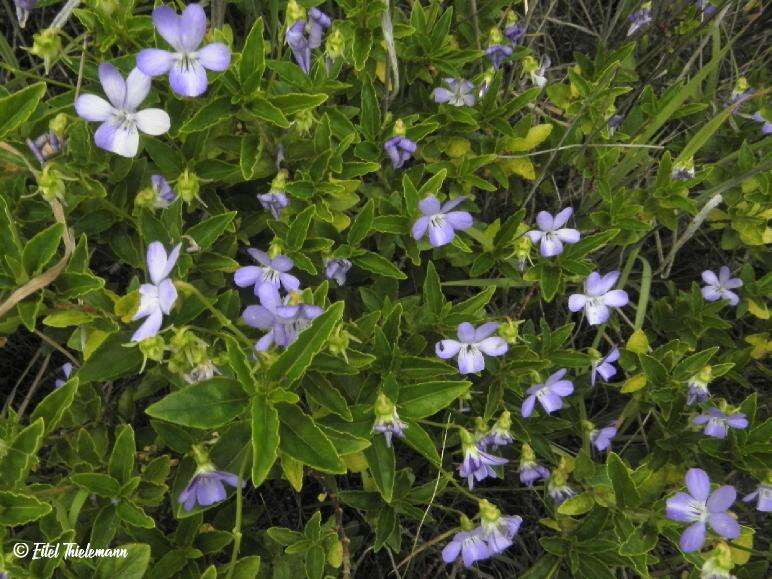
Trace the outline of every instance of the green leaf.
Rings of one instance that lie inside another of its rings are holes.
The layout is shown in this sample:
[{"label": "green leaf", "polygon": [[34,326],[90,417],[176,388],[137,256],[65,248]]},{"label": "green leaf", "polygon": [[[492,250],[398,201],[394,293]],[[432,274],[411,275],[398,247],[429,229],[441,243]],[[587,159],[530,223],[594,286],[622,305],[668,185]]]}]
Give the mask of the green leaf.
[{"label": "green leaf", "polygon": [[400,388],[398,404],[400,415],[409,418],[418,419],[430,416],[449,405],[460,396],[468,392],[472,382],[466,381],[434,381],[404,386]]},{"label": "green leaf", "polygon": [[148,529],[155,528],[155,521],[144,512],[141,508],[126,500],[122,500],[118,505],[116,509],[116,513],[121,520],[133,526]]},{"label": "green leaf", "polygon": [[442,310],[445,300],[441,287],[440,280],[432,261],[429,260],[422,290],[423,303],[432,313],[439,314]]},{"label": "green leaf", "polygon": [[249,33],[246,38],[241,54],[238,70],[243,92],[249,94],[256,90],[258,87],[265,68],[265,53],[263,33],[264,26],[262,17],[260,17],[254,23]]},{"label": "green leaf", "polygon": [[252,371],[250,360],[247,353],[243,349],[236,339],[228,335],[224,336],[226,343],[228,364],[245,392],[253,392],[255,389],[255,380]]},{"label": "green leaf", "polygon": [[303,245],[307,237],[309,228],[312,220],[315,214],[315,209],[314,205],[309,205],[300,213],[293,217],[289,229],[287,237],[287,244],[289,248],[299,250]]},{"label": "green leaf", "polygon": [[323,375],[314,373],[305,377],[302,383],[302,387],[311,398],[321,406],[329,410],[350,423],[353,419],[351,411],[346,400],[340,392]]},{"label": "green leaf", "polygon": [[248,106],[248,112],[257,118],[268,122],[282,128],[289,128],[290,124],[283,112],[278,108],[263,97],[258,97]]},{"label": "green leaf", "polygon": [[374,219],[374,203],[371,198],[363,207],[355,219],[348,233],[347,241],[350,246],[357,246],[364,239],[371,229]]},{"label": "green leaf", "polygon": [[18,494],[7,491],[0,491],[0,524],[9,527],[23,525],[40,518],[44,516],[50,512],[52,508],[49,504],[42,502],[35,497]]},{"label": "green leaf", "polygon": [[310,94],[302,93],[290,93],[286,94],[271,96],[270,101],[286,115],[297,113],[315,108],[322,104],[328,99],[328,95],[323,93]]},{"label": "green leaf", "polygon": [[53,312],[43,319],[43,324],[55,328],[62,328],[74,326],[83,326],[96,319],[97,316],[87,311],[75,309],[67,309]]},{"label": "green leaf", "polygon": [[181,154],[175,149],[168,144],[158,139],[145,136],[143,136],[143,143],[146,150],[160,171],[170,176],[175,175],[181,172],[184,164],[184,160]]},{"label": "green leaf", "polygon": [[560,286],[560,282],[561,272],[560,268],[551,264],[545,263],[540,269],[541,273],[540,278],[540,288],[543,299],[547,302],[551,302],[555,296]]},{"label": "green leaf", "polygon": [[346,472],[346,467],[341,461],[333,444],[311,418],[302,412],[297,406],[280,403],[277,407],[280,424],[279,430],[280,436],[279,449],[296,460],[318,470],[335,474],[342,474]]},{"label": "green leaf", "polygon": [[5,137],[28,120],[38,106],[41,99],[46,91],[46,85],[43,81],[29,86],[9,95],[0,98],[0,139]]},{"label": "green leaf", "polygon": [[407,427],[403,431],[406,443],[421,454],[433,464],[439,467],[441,464],[440,457],[437,451],[436,444],[425,430],[417,422],[409,422]]},{"label": "green leaf", "polygon": [[562,503],[558,508],[558,513],[565,515],[581,515],[590,511],[596,503],[591,492],[585,492],[569,499]]},{"label": "green leaf", "polygon": [[230,224],[236,216],[238,212],[233,211],[213,216],[198,223],[187,230],[186,234],[193,238],[199,247],[203,250],[209,249],[213,244],[222,234]]},{"label": "green leaf", "polygon": [[341,319],[344,311],[344,303],[340,301],[328,307],[326,311],[314,320],[311,326],[305,330],[298,336],[297,340],[288,347],[271,366],[268,372],[269,377],[274,380],[281,379],[291,383],[300,378],[311,363],[316,355],[324,346],[331,335],[335,327]]},{"label": "green leaf", "polygon": [[526,136],[507,139],[503,145],[505,150],[509,152],[523,152],[530,151],[534,149],[549,137],[553,128],[553,124],[540,124],[530,128]]},{"label": "green leaf", "polygon": [[317,544],[312,546],[306,551],[304,560],[306,576],[309,579],[321,579],[323,575],[324,571],[326,556],[324,549],[319,545]]},{"label": "green leaf", "polygon": [[253,579],[259,576],[259,572],[261,563],[261,557],[254,555],[240,558],[235,564],[232,579]]},{"label": "green leaf", "polygon": [[108,463],[108,473],[121,483],[126,483],[129,479],[133,471],[136,451],[134,432],[131,424],[123,424],[118,429],[114,445]]},{"label": "green leaf", "polygon": [[223,97],[210,102],[199,109],[181,126],[178,132],[183,135],[205,130],[215,125],[220,122],[232,119],[233,111],[232,106],[228,97]]},{"label": "green leaf", "polygon": [[628,507],[635,507],[639,505],[641,499],[638,491],[629,471],[619,456],[613,452],[609,452],[606,462],[607,473],[612,482],[616,499],[617,507],[621,509]]},{"label": "green leaf", "polygon": [[245,410],[248,399],[244,391],[238,383],[225,377],[215,377],[203,382],[189,386],[171,393],[161,400],[148,407],[145,411],[149,416],[169,422],[194,428],[207,429],[216,428],[226,424],[239,415]]},{"label": "green leaf", "polygon": [[381,276],[396,279],[406,279],[407,277],[405,273],[397,267],[389,260],[378,254],[368,251],[364,251],[361,255],[357,255],[352,260],[355,265],[361,268]]},{"label": "green leaf", "polygon": [[72,404],[78,389],[78,385],[80,381],[80,372],[78,376],[69,380],[61,387],[53,390],[38,403],[29,420],[33,422],[39,418],[43,418],[45,425],[45,434],[48,435],[57,427],[65,412],[69,409]]},{"label": "green leaf", "polygon": [[393,448],[387,445],[383,436],[375,435],[371,447],[364,450],[364,454],[367,460],[374,481],[382,497],[387,503],[391,502],[393,495],[395,476],[395,457]]},{"label": "green leaf", "polygon": [[117,497],[120,493],[120,486],[119,481],[109,475],[98,473],[78,473],[70,475],[70,480],[77,485],[93,493],[106,498],[112,498]]},{"label": "green leaf", "polygon": [[618,235],[620,229],[615,229],[611,228],[596,234],[583,237],[580,241],[575,244],[567,246],[562,257],[563,261],[575,260],[595,251],[606,245]]},{"label": "green leaf", "polygon": [[655,358],[646,354],[639,354],[639,358],[642,368],[646,374],[648,383],[660,386],[665,386],[668,376],[667,370],[663,364]]},{"label": "green leaf", "polygon": [[113,548],[126,550],[128,554],[125,558],[121,557],[106,557],[98,559],[98,562],[94,574],[95,579],[143,579],[148,568],[151,556],[151,549],[149,544],[124,544]]},{"label": "green leaf", "polygon": [[252,480],[256,489],[264,482],[277,458],[279,443],[279,419],[277,409],[266,400],[265,396],[257,395],[251,399],[251,435],[253,456],[252,467]]},{"label": "green leaf", "polygon": [[42,270],[55,255],[60,243],[64,230],[64,226],[60,223],[56,223],[36,234],[24,247],[22,257],[22,263],[25,271],[32,275]]},{"label": "green leaf", "polygon": [[37,460],[37,453],[42,442],[45,428],[43,418],[38,418],[18,433],[7,448],[5,454],[0,461],[0,479],[5,487],[13,487],[24,482],[31,468]]},{"label": "green leaf", "polygon": [[143,357],[138,347],[125,347],[124,344],[128,339],[127,335],[120,333],[109,336],[86,361],[78,373],[78,380],[83,384],[90,382],[104,382],[114,380],[124,376],[137,374],[143,362]]},{"label": "green leaf", "polygon": [[381,115],[380,108],[373,83],[369,76],[363,76],[361,92],[361,108],[360,112],[361,128],[364,134],[369,141],[375,141],[377,135],[380,130],[381,124]]}]

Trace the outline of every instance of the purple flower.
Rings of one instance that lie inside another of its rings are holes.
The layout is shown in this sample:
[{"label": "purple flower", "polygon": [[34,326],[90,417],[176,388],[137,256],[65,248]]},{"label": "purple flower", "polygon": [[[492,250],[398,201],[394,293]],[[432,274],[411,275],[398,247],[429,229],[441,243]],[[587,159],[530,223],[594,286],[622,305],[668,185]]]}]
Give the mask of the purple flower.
[{"label": "purple flower", "polygon": [[548,479],[550,475],[549,470],[545,467],[532,460],[521,459],[519,467],[519,474],[521,483],[529,487],[533,486],[534,482],[541,479]]},{"label": "purple flower", "polygon": [[736,306],[739,302],[740,298],[736,293],[730,290],[740,288],[743,284],[742,280],[738,278],[732,278],[730,270],[727,266],[721,266],[718,277],[712,270],[706,270],[702,272],[701,278],[707,285],[701,289],[702,296],[708,301],[713,302],[722,299],[728,301],[731,306]]},{"label": "purple flower", "polygon": [[300,333],[310,325],[312,320],[319,316],[323,311],[320,307],[313,305],[291,303],[293,296],[288,296],[282,300],[276,287],[264,283],[259,287],[257,294],[260,300],[260,305],[253,305],[246,308],[242,315],[243,320],[251,327],[269,331],[254,344],[257,351],[266,351],[272,344],[285,348],[295,341]]},{"label": "purple flower", "polygon": [[513,538],[517,534],[522,523],[522,518],[519,516],[500,516],[494,520],[490,520],[483,519],[480,528],[482,530],[481,537],[488,545],[491,555],[502,553],[513,544]]},{"label": "purple flower", "polygon": [[152,283],[142,284],[139,289],[140,297],[140,303],[139,308],[132,320],[147,318],[132,336],[131,341],[138,342],[157,335],[161,327],[164,314],[169,314],[177,298],[177,291],[169,276],[180,254],[181,244],[177,244],[168,255],[162,243],[155,241],[149,244],[146,257],[148,273]]},{"label": "purple flower", "polygon": [[509,445],[515,440],[510,431],[511,423],[511,419],[509,411],[504,410],[489,432],[478,442],[478,446],[485,451],[489,445],[494,451],[499,447]]},{"label": "purple flower", "polygon": [[278,300],[278,291],[281,286],[288,292],[299,290],[300,284],[298,278],[288,273],[293,267],[293,261],[288,257],[280,255],[272,259],[263,251],[250,248],[246,250],[261,266],[246,266],[238,269],[234,275],[234,282],[239,287],[248,287],[254,285],[254,295],[259,295],[260,288],[265,285],[270,286],[275,292]]},{"label": "purple flower", "polygon": [[213,465],[206,465],[199,468],[183,491],[179,495],[178,500],[189,513],[197,504],[203,507],[209,506],[227,499],[227,492],[224,485],[227,484],[235,488],[239,486],[244,487],[247,482],[241,481],[237,475],[224,471],[215,470]]},{"label": "purple flower", "polygon": [[[547,84],[548,80],[546,76],[547,71],[551,65],[551,58],[547,55],[541,55],[538,65],[528,66],[528,74],[533,85],[543,89]],[[526,57],[529,58],[533,61],[533,57]]]},{"label": "purple flower", "polygon": [[611,442],[617,434],[618,430],[615,424],[611,424],[610,426],[597,430],[592,431],[589,436],[591,442],[596,449],[601,452],[609,450],[611,447]]},{"label": "purple flower", "polygon": [[38,136],[34,141],[30,139],[26,139],[26,143],[29,149],[40,163],[42,165],[51,158],[61,152],[63,145],[62,139],[61,141],[54,131],[49,131]]},{"label": "purple flower", "polygon": [[417,145],[414,141],[402,136],[395,136],[386,141],[384,145],[384,149],[391,160],[393,169],[400,169],[411,159],[413,154],[417,150]]},{"label": "purple flower", "polygon": [[443,548],[442,553],[443,561],[447,564],[452,563],[461,555],[465,567],[470,568],[477,561],[488,559],[493,554],[487,543],[482,538],[482,529],[479,526],[471,531],[461,531],[455,534],[452,540]]},{"label": "purple flower", "polygon": [[505,464],[509,461],[504,458],[492,455],[480,449],[475,443],[470,441],[462,444],[464,457],[459,469],[460,476],[467,479],[470,491],[474,486],[474,481],[481,481],[488,477],[497,478],[497,474],[492,467]]},{"label": "purple flower", "polygon": [[493,322],[486,323],[476,328],[467,321],[458,325],[457,332],[458,340],[448,339],[442,340],[436,344],[435,349],[438,356],[443,359],[448,359],[458,356],[458,367],[461,374],[467,374],[480,372],[484,370],[485,364],[483,354],[491,356],[500,356],[507,352],[508,346],[503,338],[491,335],[498,329],[498,324]]},{"label": "purple flower", "polygon": [[709,371],[705,377],[705,373],[704,371],[693,376],[687,381],[688,392],[687,397],[687,405],[691,405],[704,402],[709,398],[709,394],[708,385],[710,376]]},{"label": "purple flower", "polygon": [[30,12],[37,6],[38,0],[14,0],[18,24],[21,29],[25,28]]},{"label": "purple flower", "polygon": [[699,415],[692,420],[692,423],[696,425],[705,425],[703,433],[708,436],[721,439],[726,438],[729,428],[740,429],[745,429],[748,425],[748,421],[744,413],[739,413],[727,414],[714,407],[709,409],[704,413]]},{"label": "purple flower", "polygon": [[319,9],[314,7],[309,10],[308,15],[308,21],[306,27],[308,31],[308,45],[310,49],[314,49],[320,47],[322,43],[322,39],[325,31],[330,28],[332,23],[331,18]]},{"label": "purple flower", "polygon": [[629,37],[650,24],[652,20],[650,6],[645,6],[640,10],[636,11],[629,16],[628,19],[631,23],[630,27],[628,28],[627,35]]},{"label": "purple flower", "polygon": [[613,135],[618,128],[622,125],[625,119],[624,115],[615,114],[608,119],[607,124],[609,130],[609,134]]},{"label": "purple flower", "polygon": [[474,106],[476,99],[474,93],[474,84],[470,81],[464,79],[444,78],[443,81],[447,88],[438,87],[433,90],[432,95],[433,100],[439,104],[446,103],[457,107],[470,106]]},{"label": "purple flower", "polygon": [[498,70],[504,61],[505,61],[512,55],[513,51],[512,47],[499,44],[493,44],[486,49],[485,54],[489,59],[494,70]]},{"label": "purple flower", "polygon": [[695,0],[695,4],[697,9],[701,12],[703,16],[710,16],[714,14],[718,9],[708,0]]},{"label": "purple flower", "polygon": [[341,286],[345,284],[348,271],[352,268],[352,263],[350,260],[341,258],[333,258],[325,261],[325,275],[327,279],[336,281]]},{"label": "purple flower", "polygon": [[506,27],[504,31],[504,35],[508,38],[513,45],[516,46],[522,43],[526,35],[527,31],[527,27],[524,25],[516,23]]},{"label": "purple flower", "polygon": [[372,429],[373,432],[377,432],[383,434],[385,438],[387,446],[391,447],[392,443],[392,437],[396,436],[400,438],[404,438],[404,430],[409,425],[400,419],[395,406],[384,394],[380,394],[374,406],[374,411],[376,415],[376,419]]},{"label": "purple flower", "polygon": [[598,374],[607,382],[617,373],[617,369],[613,364],[620,358],[620,352],[617,347],[613,347],[605,357],[592,363],[591,378],[591,385],[594,386],[596,382],[596,378]]},{"label": "purple flower", "polygon": [[264,210],[268,210],[274,219],[278,220],[280,217],[283,209],[289,205],[289,200],[284,192],[271,190],[269,193],[263,194],[259,194],[256,196]]},{"label": "purple flower", "polygon": [[547,486],[548,494],[558,506],[559,505],[576,495],[576,491],[569,485],[565,483],[562,484],[550,479]]},{"label": "purple flower", "polygon": [[761,512],[772,512],[772,485],[765,483],[761,483],[753,492],[745,496],[742,500],[745,502],[757,501],[757,510]]},{"label": "purple flower", "polygon": [[170,117],[163,109],[153,108],[137,111],[137,107],[144,101],[150,90],[151,78],[137,68],[133,69],[125,80],[118,70],[110,64],[104,63],[98,67],[101,85],[110,102],[94,94],[82,94],[75,102],[75,109],[78,115],[88,121],[102,122],[94,135],[96,146],[125,157],[134,157],[137,152],[139,140],[139,131],[154,136],[166,133],[170,127]]},{"label": "purple flower", "polygon": [[584,309],[589,323],[594,326],[608,321],[610,313],[609,307],[621,308],[628,303],[628,294],[623,290],[612,290],[620,275],[619,271],[613,271],[601,277],[598,272],[592,272],[584,282],[585,294],[571,294],[568,304],[570,311],[575,312]]},{"label": "purple flower", "polygon": [[305,33],[305,21],[299,20],[289,27],[285,34],[285,39],[290,48],[297,63],[305,74],[309,74],[311,63],[311,49],[309,45],[309,41]]},{"label": "purple flower", "polygon": [[419,202],[419,208],[422,214],[414,224],[411,231],[413,238],[417,241],[421,240],[426,234],[428,229],[429,242],[434,247],[440,247],[451,243],[455,236],[455,230],[465,230],[472,226],[473,220],[472,215],[465,211],[451,211],[467,198],[462,195],[441,205],[435,196],[431,195]]},{"label": "purple flower", "polygon": [[141,50],[137,56],[137,67],[146,74],[152,77],[168,74],[171,87],[176,94],[185,97],[197,97],[207,91],[208,81],[206,70],[221,72],[227,70],[231,59],[230,49],[223,42],[211,43],[199,49],[206,32],[206,16],[202,7],[196,3],[188,5],[179,16],[172,7],[164,6],[156,8],[152,14],[156,30],[174,50],[173,52],[154,48]]},{"label": "purple flower", "polygon": [[63,386],[71,376],[73,369],[73,363],[67,362],[61,366],[61,371],[63,375],[63,378],[58,378],[55,380],[54,387],[59,388]]},{"label": "purple flower", "polygon": [[155,198],[154,206],[158,208],[165,208],[175,201],[177,197],[176,193],[172,189],[167,180],[161,174],[155,174],[151,176],[151,183]]},{"label": "purple flower", "polygon": [[762,124],[762,134],[766,136],[772,134],[772,121],[766,119],[762,111],[758,111],[753,114],[751,118],[756,122]]},{"label": "purple flower", "polygon": [[559,255],[563,252],[563,243],[574,244],[580,240],[581,235],[578,230],[562,227],[567,223],[573,212],[573,208],[569,207],[564,209],[554,216],[546,211],[539,212],[536,219],[539,230],[530,230],[526,234],[534,244],[540,241],[540,252],[543,257],[551,257]]},{"label": "purple flower", "polygon": [[562,379],[567,374],[567,369],[561,369],[549,376],[545,383],[534,384],[526,392],[528,395],[523,402],[521,410],[522,416],[526,418],[532,415],[536,401],[538,400],[544,411],[548,414],[563,407],[563,402],[562,398],[568,396],[573,393],[574,386],[571,381]]},{"label": "purple flower", "polygon": [[685,553],[698,551],[705,542],[707,523],[719,535],[726,539],[737,539],[740,535],[740,526],[728,511],[736,497],[736,490],[730,485],[721,487],[710,493],[710,479],[704,470],[697,468],[687,470],[685,481],[689,494],[680,491],[666,502],[666,515],[668,519],[691,524],[680,536],[680,547]]}]

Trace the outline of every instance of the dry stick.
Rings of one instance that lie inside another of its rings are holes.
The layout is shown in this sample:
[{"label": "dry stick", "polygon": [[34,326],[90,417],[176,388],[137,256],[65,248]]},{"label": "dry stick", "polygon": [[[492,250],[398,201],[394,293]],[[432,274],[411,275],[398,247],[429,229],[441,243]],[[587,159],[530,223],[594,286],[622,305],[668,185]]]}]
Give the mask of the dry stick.
[{"label": "dry stick", "polygon": [[51,353],[49,353],[44,360],[28,392],[20,406],[17,413],[18,419],[21,419],[34,394],[38,388],[42,379],[43,375],[47,369],[51,357]]},{"label": "dry stick", "polygon": [[15,397],[16,392],[19,386],[34,365],[37,361],[41,354],[42,348],[38,349],[33,357],[15,384],[11,392],[7,398],[3,406],[2,412],[2,416],[5,416],[6,412],[12,403]]},{"label": "dry stick", "polygon": [[34,333],[36,335],[53,348],[57,350],[68,358],[76,367],[80,367],[80,362],[71,354],[63,347],[58,343],[41,332],[35,328]]},{"label": "dry stick", "polygon": [[390,11],[390,2],[386,2],[386,7],[382,14],[381,26],[383,35],[392,72],[392,90],[387,102],[392,101],[398,94],[400,86],[398,63],[393,33],[393,26]]},{"label": "dry stick", "polygon": [[342,547],[342,573],[343,579],[350,579],[351,575],[351,564],[349,547],[350,541],[345,532],[343,521],[343,512],[337,492],[337,484],[333,486],[326,483],[324,484],[328,489],[329,496],[333,503],[337,531]]}]

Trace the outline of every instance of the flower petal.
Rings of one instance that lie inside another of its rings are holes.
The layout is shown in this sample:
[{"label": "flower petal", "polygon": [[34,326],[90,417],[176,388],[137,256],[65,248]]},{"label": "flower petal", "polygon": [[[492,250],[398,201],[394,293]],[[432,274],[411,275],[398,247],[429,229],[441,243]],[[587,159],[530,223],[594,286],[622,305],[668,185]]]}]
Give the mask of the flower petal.
[{"label": "flower petal", "polygon": [[537,214],[536,221],[537,225],[542,232],[547,232],[553,229],[554,220],[552,215],[546,211],[541,211]]},{"label": "flower petal", "polygon": [[125,128],[109,121],[102,124],[96,131],[94,136],[96,145],[103,149],[128,158],[134,157],[137,153],[139,141],[139,136],[136,127]]},{"label": "flower petal", "polygon": [[562,397],[568,396],[572,394],[574,390],[574,386],[572,382],[568,380],[561,380],[557,382],[549,385],[550,392],[554,393]]},{"label": "flower petal", "polygon": [[573,213],[573,209],[571,207],[567,207],[555,215],[553,222],[552,228],[556,230],[562,228],[568,221]]},{"label": "flower petal", "polygon": [[124,79],[118,70],[112,65],[108,63],[104,63],[99,65],[98,69],[100,81],[104,91],[110,102],[115,108],[122,109],[124,105],[126,93],[126,84]]},{"label": "flower petal", "polygon": [[709,522],[712,529],[718,534],[727,539],[735,539],[739,537],[741,533],[740,527],[737,521],[729,514],[725,512],[719,513],[711,513],[709,517]]},{"label": "flower petal", "polygon": [[499,324],[495,322],[489,322],[483,324],[476,329],[474,334],[473,341],[479,342],[492,335],[498,328]]},{"label": "flower petal", "polygon": [[607,293],[603,296],[603,301],[607,306],[616,307],[618,308],[627,305],[629,300],[628,295],[625,290],[612,290]]},{"label": "flower petal", "polygon": [[456,197],[445,202],[440,208],[440,212],[444,213],[448,213],[468,198],[463,195]]},{"label": "flower petal", "polygon": [[157,285],[166,277],[166,267],[168,259],[166,251],[162,243],[158,241],[154,241],[149,244],[146,255],[146,260],[149,276],[152,282]]},{"label": "flower petal", "polygon": [[724,512],[735,502],[737,494],[735,488],[730,485],[725,485],[712,492],[707,501],[706,506],[711,513]]},{"label": "flower petal", "polygon": [[484,357],[478,348],[474,347],[462,347],[459,352],[458,357],[458,367],[461,374],[477,373],[483,371],[485,367]]},{"label": "flower petal", "polygon": [[141,50],[136,57],[137,68],[147,75],[152,77],[167,74],[170,70],[175,61],[174,54],[166,50],[150,48]]},{"label": "flower petal", "polygon": [[126,88],[125,105],[128,111],[135,111],[138,107],[145,99],[149,93],[151,84],[151,77],[138,68],[134,68],[129,74],[126,80]]},{"label": "flower petal", "polygon": [[445,88],[439,87],[432,90],[432,98],[434,102],[440,104],[444,103],[448,103],[454,96],[452,92]]},{"label": "flower petal", "polygon": [[721,292],[717,287],[712,285],[708,285],[701,288],[701,293],[704,299],[710,302],[718,301],[722,296]]},{"label": "flower petal", "polygon": [[170,117],[164,110],[157,108],[148,108],[136,113],[135,117],[135,121],[139,130],[146,134],[156,136],[166,133],[170,127]]},{"label": "flower petal", "polygon": [[430,221],[428,229],[430,244],[434,247],[440,247],[451,243],[455,236],[454,230],[452,226],[449,222],[443,220],[438,223]]},{"label": "flower petal", "polygon": [[540,397],[539,401],[546,413],[549,414],[554,411],[559,410],[563,407],[563,403],[562,399],[558,395],[548,392]]},{"label": "flower petal", "polygon": [[163,316],[160,309],[155,309],[147,318],[143,324],[136,330],[131,339],[132,342],[139,342],[145,339],[157,335],[161,327],[163,320]]},{"label": "flower petal", "polygon": [[470,228],[473,224],[473,218],[471,214],[465,211],[453,211],[446,214],[445,219],[454,229],[463,230]]},{"label": "flower petal", "polygon": [[429,223],[429,217],[423,216],[417,219],[413,226],[411,230],[411,234],[413,238],[417,241],[421,240],[425,236]]},{"label": "flower petal", "polygon": [[435,351],[438,356],[443,359],[449,359],[457,355],[462,345],[457,340],[447,339],[436,343],[435,347]]},{"label": "flower petal", "polygon": [[581,236],[580,232],[575,229],[565,228],[555,230],[554,235],[565,243],[571,244],[576,243],[580,240]]},{"label": "flower petal", "polygon": [[609,308],[601,302],[598,302],[590,300],[585,304],[585,310],[588,321],[590,325],[598,325],[604,323],[608,320],[610,313]]},{"label": "flower petal", "polygon": [[204,68],[217,72],[225,71],[229,67],[231,60],[231,55],[230,50],[226,44],[218,42],[207,45],[197,52],[199,61]]},{"label": "flower petal", "polygon": [[107,101],[101,97],[91,94],[82,94],[75,102],[74,106],[78,115],[88,121],[106,121],[111,118],[115,111],[114,107]]},{"label": "flower petal", "polygon": [[159,303],[163,313],[169,314],[177,298],[177,291],[173,282],[167,278],[162,281],[158,288]]},{"label": "flower petal", "polygon": [[533,412],[534,407],[536,398],[535,395],[530,395],[524,399],[521,409],[521,415],[525,418],[530,417]]},{"label": "flower petal", "polygon": [[690,468],[685,475],[685,483],[691,495],[696,499],[702,501],[706,501],[710,493],[710,480],[707,474],[704,470],[697,468]]},{"label": "flower petal", "polygon": [[194,51],[200,46],[206,32],[206,16],[202,7],[198,3],[187,4],[187,6],[180,16],[178,22],[178,33],[182,49],[188,52]]},{"label": "flower petal", "polygon": [[570,311],[575,312],[579,311],[584,308],[587,300],[586,296],[582,294],[573,294],[569,296],[568,306]]},{"label": "flower petal", "polygon": [[152,17],[156,29],[166,42],[179,51],[183,50],[179,34],[179,24],[180,18],[172,8],[167,6],[163,6],[153,10]]},{"label": "flower petal", "polygon": [[182,61],[178,61],[172,66],[169,76],[170,85],[175,93],[181,96],[190,97],[198,97],[206,91],[208,84],[206,72],[202,65],[197,60],[189,59],[186,63]]},{"label": "flower petal", "polygon": [[559,238],[553,234],[547,232],[541,239],[540,252],[543,257],[551,257],[559,255],[563,252],[563,245]]},{"label": "flower petal", "polygon": [[705,523],[698,522],[687,528],[682,534],[680,538],[679,544],[682,550],[687,553],[696,551],[700,549],[704,543],[706,534],[706,527]]},{"label": "flower petal", "polygon": [[281,285],[283,286],[286,291],[298,291],[300,287],[300,280],[293,275],[286,273],[281,273],[279,277]]},{"label": "flower petal", "polygon": [[508,349],[507,342],[502,338],[498,337],[490,337],[478,342],[477,347],[484,353],[490,356],[500,356],[506,353]]},{"label": "flower petal", "polygon": [[459,340],[464,343],[471,343],[475,342],[475,337],[476,331],[473,325],[467,322],[462,322],[457,328],[457,336]]},{"label": "flower petal", "polygon": [[453,563],[457,559],[461,549],[461,541],[456,539],[460,533],[458,533],[454,539],[444,547],[442,551],[442,555],[443,561],[447,564]]},{"label": "flower petal", "polygon": [[707,284],[712,285],[719,285],[719,281],[716,275],[713,271],[709,270],[704,270],[701,275],[702,280]]},{"label": "flower petal", "polygon": [[261,305],[250,305],[243,311],[242,318],[246,324],[252,327],[265,330],[271,328],[275,321],[275,317],[268,309]]},{"label": "flower petal", "polygon": [[697,515],[693,507],[694,499],[686,493],[682,492],[678,492],[666,501],[666,517],[671,520],[686,523],[690,523],[697,520]]},{"label": "flower petal", "polygon": [[441,209],[441,205],[439,201],[436,197],[430,195],[419,202],[419,208],[423,215],[433,215],[439,213]]},{"label": "flower petal", "polygon": [[527,237],[528,236],[532,243],[537,243],[541,240],[545,233],[539,230],[531,230],[526,233]]},{"label": "flower petal", "polygon": [[239,287],[249,287],[255,285],[260,278],[262,273],[261,267],[256,266],[246,266],[238,269],[234,274],[234,283]]}]

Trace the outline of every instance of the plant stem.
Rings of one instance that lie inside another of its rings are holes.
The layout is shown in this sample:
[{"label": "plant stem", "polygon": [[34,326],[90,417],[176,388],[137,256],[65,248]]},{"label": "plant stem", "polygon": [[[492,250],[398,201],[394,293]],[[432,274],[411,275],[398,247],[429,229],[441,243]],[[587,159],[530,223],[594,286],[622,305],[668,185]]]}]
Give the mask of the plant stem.
[{"label": "plant stem", "polygon": [[233,575],[239,552],[242,535],[241,529],[242,525],[243,498],[242,483],[244,479],[244,472],[246,468],[248,454],[246,451],[239,470],[239,483],[236,490],[236,517],[233,530],[234,542],[229,568],[226,579],[231,579]]}]

